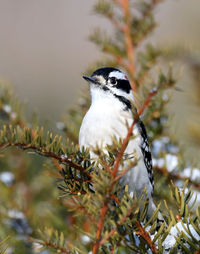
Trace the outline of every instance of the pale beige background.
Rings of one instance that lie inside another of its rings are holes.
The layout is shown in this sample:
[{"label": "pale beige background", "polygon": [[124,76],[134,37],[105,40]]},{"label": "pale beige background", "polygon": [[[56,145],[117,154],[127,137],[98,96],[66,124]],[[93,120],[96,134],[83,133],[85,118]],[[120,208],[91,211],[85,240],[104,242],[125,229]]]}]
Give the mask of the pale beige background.
[{"label": "pale beige background", "polygon": [[[92,14],[92,6],[95,0],[4,0],[0,0],[0,79],[5,80],[13,85],[19,97],[28,101],[29,109],[38,109],[41,117],[58,120],[65,111],[67,107],[71,106],[76,101],[80,87],[86,85],[81,76],[89,64],[98,58],[101,55],[95,46],[86,39],[94,26],[98,26],[105,28],[109,31],[110,28],[105,20]],[[156,8],[156,18],[159,24],[152,36],[152,40],[156,43],[167,45],[186,45],[194,48],[199,49],[200,32],[199,28],[200,20],[200,0],[166,0]],[[187,86],[187,78],[182,78],[181,85],[185,88],[185,93],[178,93],[175,95],[176,107],[172,106],[172,112],[178,120],[174,128],[178,129],[185,124],[182,115],[190,116],[193,111],[193,105],[188,107],[191,87]]]}]

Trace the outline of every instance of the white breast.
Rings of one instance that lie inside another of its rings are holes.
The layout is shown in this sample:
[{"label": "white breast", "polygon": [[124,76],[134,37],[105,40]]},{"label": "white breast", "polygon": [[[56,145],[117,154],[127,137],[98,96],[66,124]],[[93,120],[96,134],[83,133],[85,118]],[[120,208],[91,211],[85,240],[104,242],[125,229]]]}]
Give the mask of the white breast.
[{"label": "white breast", "polygon": [[[118,99],[114,98],[109,94],[105,96],[105,93],[101,94],[98,89],[97,98],[93,100],[91,105],[83,120],[80,130],[79,137],[79,142],[80,146],[85,146],[83,147],[93,149],[97,146],[104,149],[106,145],[111,145],[112,143],[113,137],[124,139],[128,133],[127,122],[130,127],[133,121],[132,113],[129,111],[125,111],[122,103]],[[140,153],[140,145],[141,141],[138,132],[137,126],[135,126],[133,132],[136,137],[135,139],[130,141],[125,153],[133,153],[135,149]]]}]

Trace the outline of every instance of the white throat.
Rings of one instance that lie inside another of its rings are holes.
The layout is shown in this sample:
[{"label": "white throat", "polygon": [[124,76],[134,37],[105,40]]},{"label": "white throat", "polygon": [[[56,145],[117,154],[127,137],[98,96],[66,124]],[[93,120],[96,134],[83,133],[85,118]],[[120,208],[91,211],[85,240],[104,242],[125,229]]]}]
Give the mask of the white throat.
[{"label": "white throat", "polygon": [[119,104],[121,108],[122,107],[123,107],[122,103],[113,95],[122,96],[128,100],[132,103],[134,102],[134,97],[132,91],[128,94],[125,92],[113,87],[114,88],[109,88],[110,91],[104,91],[103,89],[99,88],[92,84],[90,84],[91,101],[92,105],[94,103],[101,103],[103,107],[104,102],[105,103],[112,104]]}]

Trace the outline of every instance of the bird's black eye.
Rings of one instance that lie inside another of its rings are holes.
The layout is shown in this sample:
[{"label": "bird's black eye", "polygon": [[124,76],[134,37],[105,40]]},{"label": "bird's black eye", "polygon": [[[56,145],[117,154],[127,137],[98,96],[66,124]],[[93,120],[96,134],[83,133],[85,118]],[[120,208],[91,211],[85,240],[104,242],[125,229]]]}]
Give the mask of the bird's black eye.
[{"label": "bird's black eye", "polygon": [[110,83],[114,85],[117,83],[117,79],[115,77],[111,77],[110,79]]}]

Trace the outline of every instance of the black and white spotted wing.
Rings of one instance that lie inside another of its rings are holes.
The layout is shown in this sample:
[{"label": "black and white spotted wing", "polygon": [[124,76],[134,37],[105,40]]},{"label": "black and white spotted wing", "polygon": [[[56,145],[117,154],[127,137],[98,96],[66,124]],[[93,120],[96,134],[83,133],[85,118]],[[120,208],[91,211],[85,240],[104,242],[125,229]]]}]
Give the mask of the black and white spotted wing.
[{"label": "black and white spotted wing", "polygon": [[143,155],[144,162],[147,169],[148,175],[151,183],[154,188],[154,179],[152,165],[152,158],[151,153],[148,142],[148,139],[145,127],[142,121],[140,121],[137,123],[139,130],[139,131],[141,135],[142,140],[141,144],[141,148]]}]

